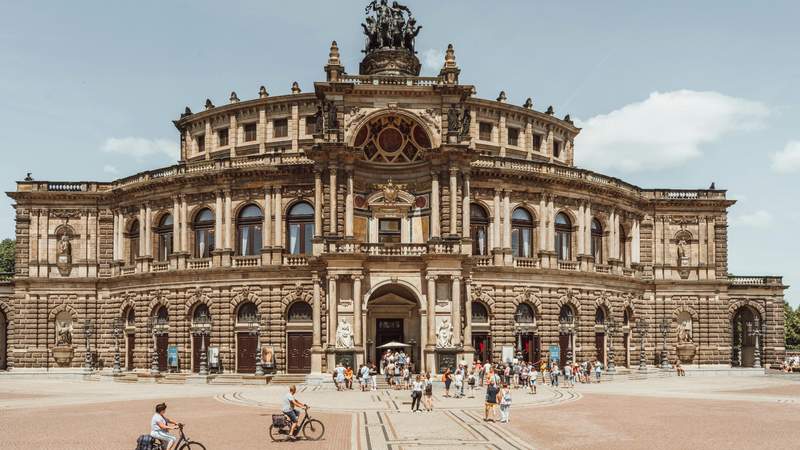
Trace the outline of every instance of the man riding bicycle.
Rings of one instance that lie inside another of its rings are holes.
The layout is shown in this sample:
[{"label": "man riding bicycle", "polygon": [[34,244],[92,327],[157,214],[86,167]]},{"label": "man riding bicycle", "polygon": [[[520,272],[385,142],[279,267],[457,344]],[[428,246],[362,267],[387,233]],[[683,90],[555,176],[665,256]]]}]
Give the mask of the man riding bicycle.
[{"label": "man riding bicycle", "polygon": [[295,435],[295,431],[298,424],[298,418],[299,412],[294,407],[303,408],[307,408],[307,405],[296,400],[294,396],[296,392],[296,385],[291,385],[284,399],[282,411],[292,422],[289,434],[289,439],[296,439]]},{"label": "man riding bicycle", "polygon": [[170,434],[167,430],[176,429],[179,427],[178,423],[171,420],[164,416],[164,413],[167,407],[166,403],[161,403],[155,406],[155,413],[151,420],[151,430],[150,435],[155,438],[161,441],[165,448],[165,450],[174,450],[178,438]]}]

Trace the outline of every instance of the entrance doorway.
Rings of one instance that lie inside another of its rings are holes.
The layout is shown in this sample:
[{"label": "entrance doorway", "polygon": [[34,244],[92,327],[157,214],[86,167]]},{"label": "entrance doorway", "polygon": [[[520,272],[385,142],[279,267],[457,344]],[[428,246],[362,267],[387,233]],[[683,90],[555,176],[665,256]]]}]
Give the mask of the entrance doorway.
[{"label": "entrance doorway", "polygon": [[127,371],[130,371],[134,370],[134,361],[135,339],[135,333],[127,333],[126,336],[126,353],[125,366]]},{"label": "entrance doorway", "polygon": [[393,340],[411,346],[404,349],[415,371],[421,369],[420,358],[421,315],[418,301],[415,294],[408,288],[399,284],[389,284],[377,288],[371,295],[366,308],[367,320],[364,322],[367,328],[367,343],[366,354],[368,362],[374,362],[379,367],[383,350],[376,348]]},{"label": "entrance doorway", "polygon": [[312,333],[287,333],[287,373],[310,373],[311,369],[311,357]]},{"label": "entrance doorway", "polygon": [[596,332],[595,337],[596,357],[598,361],[599,361],[603,364],[604,368],[606,364],[605,357],[605,333],[600,332]]},{"label": "entrance doorway", "polygon": [[7,370],[7,339],[8,335],[7,330],[7,320],[6,316],[3,311],[0,311],[0,370]]},{"label": "entrance doorway", "polygon": [[492,356],[491,339],[488,333],[473,333],[472,341],[475,352],[474,359],[484,364],[487,362],[492,362]]},{"label": "entrance doorway", "polygon": [[255,373],[256,367],[256,360],[257,339],[256,335],[245,332],[237,333],[237,357],[236,364],[238,373]]},{"label": "entrance doorway", "polygon": [[168,370],[167,357],[169,342],[169,335],[165,333],[157,335],[156,340],[156,350],[157,354],[158,366],[160,372],[165,372]]},{"label": "entrance doorway", "polygon": [[[747,306],[743,306],[736,310],[732,323],[733,357],[732,366],[739,367],[754,367],[756,345],[759,345],[759,350],[763,349],[762,343],[757,338],[755,331],[761,328],[762,322],[760,315],[757,311]],[[760,358],[764,359],[763,353]]]}]

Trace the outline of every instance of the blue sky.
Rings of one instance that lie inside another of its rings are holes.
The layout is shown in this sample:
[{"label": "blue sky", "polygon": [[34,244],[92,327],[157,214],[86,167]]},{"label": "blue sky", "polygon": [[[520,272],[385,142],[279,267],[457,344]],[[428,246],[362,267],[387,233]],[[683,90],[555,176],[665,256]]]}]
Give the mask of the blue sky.
[{"label": "blue sky", "polygon": [[[734,2],[724,1],[585,1],[557,2],[521,1],[408,1],[423,28],[417,43],[426,74],[436,73],[448,42],[454,44],[463,82],[477,85],[478,96],[492,99],[505,89],[511,102],[521,104],[530,96],[539,111],[552,104],[560,117],[569,112],[585,129],[576,144],[577,164],[647,187],[706,188],[713,181],[739,202],[730,210],[729,265],[734,274],[783,274],[787,284],[800,284],[799,240],[800,210],[796,210],[800,168],[800,69],[799,1]],[[187,105],[198,111],[207,97],[220,105],[234,89],[242,99],[254,98],[263,83],[271,94],[286,94],[295,79],[306,92],[321,78],[331,40],[337,40],[348,72],[356,72],[363,41],[359,25],[367,1],[141,1],[15,2],[3,0],[0,22],[0,135],[3,143],[0,187],[7,192],[29,171],[39,180],[108,180],[175,162],[178,137],[171,123]],[[10,199],[0,200],[0,237],[13,237],[13,215]],[[791,289],[786,296],[795,306],[800,300]]]}]

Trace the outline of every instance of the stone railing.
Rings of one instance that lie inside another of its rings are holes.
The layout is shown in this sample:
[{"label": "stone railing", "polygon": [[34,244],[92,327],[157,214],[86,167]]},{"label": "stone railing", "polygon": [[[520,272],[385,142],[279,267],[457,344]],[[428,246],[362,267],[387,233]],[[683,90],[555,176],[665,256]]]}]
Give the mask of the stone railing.
[{"label": "stone railing", "polygon": [[725,199],[726,195],[724,190],[702,190],[680,189],[650,189],[642,191],[646,197],[654,199],[679,200],[717,199]]},{"label": "stone railing", "polygon": [[778,276],[737,276],[729,275],[728,278],[732,285],[737,286],[762,286],[771,285],[778,286],[782,285],[782,277]]},{"label": "stone railing", "polygon": [[595,264],[595,271],[599,273],[611,273],[612,269],[610,265],[600,264]]},{"label": "stone railing", "polygon": [[579,270],[580,264],[576,261],[565,261],[559,260],[558,263],[558,269],[563,270],[575,271]]},{"label": "stone railing", "polygon": [[232,266],[237,268],[241,268],[256,267],[260,266],[261,260],[261,256],[236,256],[232,258]]},{"label": "stone railing", "polygon": [[49,182],[47,185],[47,190],[57,192],[81,192],[87,190],[87,184],[79,182]]},{"label": "stone railing", "polygon": [[631,277],[635,277],[636,273],[636,271],[635,270],[631,268],[627,268],[623,267],[622,270],[623,276]]},{"label": "stone railing", "polygon": [[432,86],[444,83],[437,77],[424,77],[402,76],[358,75],[342,75],[339,79],[340,82],[347,83],[352,83],[358,85],[379,85],[402,86]]},{"label": "stone railing", "polygon": [[193,270],[203,270],[212,268],[212,263],[210,258],[201,258],[199,259],[188,259],[187,264],[188,269]]},{"label": "stone railing", "polygon": [[283,264],[286,266],[296,267],[299,266],[308,266],[308,259],[306,256],[298,255],[284,255],[283,260]]},{"label": "stone railing", "polygon": [[124,266],[120,268],[120,274],[124,276],[130,275],[134,275],[136,272],[136,267],[134,266]]},{"label": "stone railing", "polygon": [[328,253],[341,254],[350,254],[357,253],[361,251],[361,243],[353,242],[329,242],[328,245]]},{"label": "stone railing", "polygon": [[169,270],[169,262],[155,262],[151,264],[151,272],[165,272]]},{"label": "stone railing", "polygon": [[538,268],[538,262],[536,258],[516,257],[518,258],[514,258],[514,266],[520,268]]},{"label": "stone railing", "polygon": [[361,251],[371,256],[421,256],[427,252],[427,244],[417,244],[399,243],[395,244],[381,243],[369,243],[361,245]]},{"label": "stone railing", "polygon": [[460,254],[460,242],[456,241],[435,241],[428,244],[428,252],[432,254]]},{"label": "stone railing", "polygon": [[472,256],[471,259],[475,267],[488,267],[492,265],[492,257],[490,256]]}]

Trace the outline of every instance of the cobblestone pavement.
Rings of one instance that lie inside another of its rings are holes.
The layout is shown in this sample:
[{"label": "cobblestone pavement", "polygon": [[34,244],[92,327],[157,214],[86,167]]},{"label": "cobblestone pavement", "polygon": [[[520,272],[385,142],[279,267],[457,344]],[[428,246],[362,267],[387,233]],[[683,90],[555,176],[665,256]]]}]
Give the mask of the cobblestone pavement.
[{"label": "cobblestone pavement", "polygon": [[235,386],[108,383],[0,376],[0,430],[3,449],[133,449],[136,436],[146,432],[154,402],[167,399],[169,415],[187,423],[187,433],[210,450],[280,448],[303,449],[412,449],[649,448],[798,448],[796,430],[800,429],[800,384],[797,380],[749,376],[664,378],[585,385],[569,388],[541,387],[535,396],[514,390],[510,424],[483,422],[483,391],[476,391],[474,398],[442,398],[440,385],[435,385],[434,412],[411,413],[409,391],[338,392],[329,385],[299,387],[298,398],[312,405],[312,416],[325,422],[326,434],[321,442],[271,443],[266,431],[287,386]]}]

